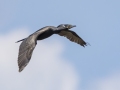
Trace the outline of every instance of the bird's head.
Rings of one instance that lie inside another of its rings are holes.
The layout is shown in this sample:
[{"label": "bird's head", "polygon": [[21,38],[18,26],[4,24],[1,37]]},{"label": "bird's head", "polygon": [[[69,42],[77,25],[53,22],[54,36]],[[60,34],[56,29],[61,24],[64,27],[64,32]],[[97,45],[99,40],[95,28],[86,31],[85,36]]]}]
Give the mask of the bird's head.
[{"label": "bird's head", "polygon": [[63,27],[69,29],[74,28],[72,27],[76,27],[76,25],[66,24],[60,24],[60,25],[56,27],[60,28],[58,27]]}]

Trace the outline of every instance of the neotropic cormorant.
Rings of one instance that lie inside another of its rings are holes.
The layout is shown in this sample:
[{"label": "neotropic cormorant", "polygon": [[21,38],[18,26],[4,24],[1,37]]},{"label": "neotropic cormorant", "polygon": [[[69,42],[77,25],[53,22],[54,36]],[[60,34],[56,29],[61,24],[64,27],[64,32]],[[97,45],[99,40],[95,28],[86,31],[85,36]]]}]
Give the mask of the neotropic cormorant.
[{"label": "neotropic cormorant", "polygon": [[77,26],[73,25],[67,24],[61,24],[57,27],[51,26],[47,26],[42,28],[30,35],[28,37],[18,41],[17,42],[23,41],[22,42],[19,48],[18,60],[19,72],[21,72],[26,66],[29,62],[31,58],[33,51],[37,43],[37,40],[42,40],[49,37],[54,34],[57,34],[61,36],[64,36],[70,40],[70,41],[75,42],[79,44],[84,47],[87,46],[87,43],[73,31],[69,30],[70,29]]}]

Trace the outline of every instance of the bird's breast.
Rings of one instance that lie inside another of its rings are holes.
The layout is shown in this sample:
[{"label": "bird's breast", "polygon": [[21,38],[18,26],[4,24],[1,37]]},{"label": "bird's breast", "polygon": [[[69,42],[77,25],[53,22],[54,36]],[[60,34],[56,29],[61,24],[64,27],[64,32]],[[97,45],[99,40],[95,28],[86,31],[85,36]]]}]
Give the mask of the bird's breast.
[{"label": "bird's breast", "polygon": [[40,40],[45,39],[49,37],[55,33],[51,30],[47,31],[46,31],[38,36],[37,40]]}]

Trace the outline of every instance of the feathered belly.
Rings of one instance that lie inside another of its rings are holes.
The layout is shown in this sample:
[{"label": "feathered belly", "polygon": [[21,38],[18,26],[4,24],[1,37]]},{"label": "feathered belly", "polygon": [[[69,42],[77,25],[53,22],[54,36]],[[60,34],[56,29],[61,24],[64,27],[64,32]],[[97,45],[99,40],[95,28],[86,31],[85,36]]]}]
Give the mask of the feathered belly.
[{"label": "feathered belly", "polygon": [[38,40],[46,39],[47,38],[51,36],[52,34],[53,36],[53,32],[52,32],[46,31],[48,32],[45,32],[39,35],[37,39]]}]

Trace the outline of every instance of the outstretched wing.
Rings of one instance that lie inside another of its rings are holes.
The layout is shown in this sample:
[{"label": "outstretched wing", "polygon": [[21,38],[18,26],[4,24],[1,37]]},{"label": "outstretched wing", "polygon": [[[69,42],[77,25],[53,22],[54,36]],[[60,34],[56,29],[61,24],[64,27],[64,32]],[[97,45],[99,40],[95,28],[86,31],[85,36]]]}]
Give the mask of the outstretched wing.
[{"label": "outstretched wing", "polygon": [[58,34],[61,36],[63,36],[67,38],[71,41],[79,44],[84,47],[87,46],[87,43],[80,37],[73,31],[69,30],[61,30]]},{"label": "outstretched wing", "polygon": [[31,36],[29,37],[24,40],[23,41],[20,46],[19,49],[18,61],[19,71],[20,72],[24,69],[29,62],[31,58],[32,54],[33,51],[36,45],[36,40],[33,40],[33,38]]},{"label": "outstretched wing", "polygon": [[[34,33],[32,34],[27,38],[17,41],[18,42],[23,41],[20,46],[19,49],[18,61],[19,71],[20,72],[24,69],[29,62],[31,58],[33,51],[37,43],[37,39],[38,41],[40,37],[40,40],[46,38],[50,35],[51,35],[51,32],[48,32],[52,30],[50,29],[55,29],[56,31],[56,27],[47,26],[45,27],[41,29],[40,29]],[[44,33],[47,33],[45,35],[41,35]]]}]

